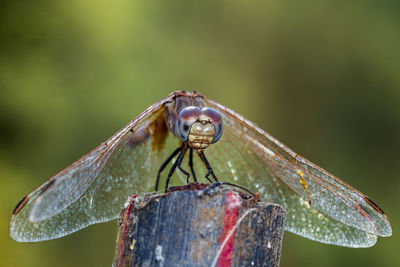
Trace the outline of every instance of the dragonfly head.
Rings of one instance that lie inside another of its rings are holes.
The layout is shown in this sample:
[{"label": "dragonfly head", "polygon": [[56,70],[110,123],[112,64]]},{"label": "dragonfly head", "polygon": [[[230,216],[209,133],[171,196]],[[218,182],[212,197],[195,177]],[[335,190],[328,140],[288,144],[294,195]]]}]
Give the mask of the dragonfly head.
[{"label": "dragonfly head", "polygon": [[190,147],[196,150],[202,150],[206,149],[209,145],[214,143],[218,141],[222,134],[222,121],[220,113],[216,110],[211,108],[205,107],[201,108],[193,106],[188,107],[180,111],[175,126],[175,132],[179,139],[184,142],[188,142]]}]

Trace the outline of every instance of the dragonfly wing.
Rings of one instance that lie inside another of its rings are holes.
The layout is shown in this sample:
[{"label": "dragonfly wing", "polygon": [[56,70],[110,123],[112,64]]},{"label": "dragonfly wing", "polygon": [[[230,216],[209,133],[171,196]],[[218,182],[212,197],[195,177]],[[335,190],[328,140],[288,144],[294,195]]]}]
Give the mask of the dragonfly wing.
[{"label": "dragonfly wing", "polygon": [[[364,195],[332,175],[301,157],[264,131],[240,115],[222,105],[206,98],[206,103],[211,107],[220,111],[223,119],[224,127],[224,132],[220,141],[209,148],[206,152],[210,162],[218,162],[213,164],[221,179],[235,182],[252,190],[260,192],[266,200],[283,206],[287,210],[286,229],[297,234],[326,243],[355,247],[372,246],[376,240],[375,235],[386,236],[391,235],[391,225],[380,208]],[[304,188],[300,180],[300,175],[305,182],[311,201],[310,205]]]},{"label": "dragonfly wing", "polygon": [[156,169],[160,166],[167,152],[163,148],[164,142],[169,140],[164,116],[164,103],[170,101],[169,96],[149,108],[101,145],[48,180],[29,194],[19,203],[14,211],[10,224],[10,236],[17,241],[26,242],[40,241],[57,238],[76,231],[92,224],[115,219],[118,215],[127,197],[138,192],[147,191],[154,185],[154,180],[148,178],[157,174]]},{"label": "dragonfly wing", "polygon": [[275,185],[275,188],[270,191],[278,192],[273,199],[268,201],[274,202],[277,197],[282,198],[287,215],[285,225],[286,230],[304,237],[317,241],[325,243],[349,247],[369,247],[374,245],[377,240],[377,236],[344,224],[309,206],[308,202],[303,200],[299,195],[293,194],[293,191],[289,188],[285,186],[279,186]]}]

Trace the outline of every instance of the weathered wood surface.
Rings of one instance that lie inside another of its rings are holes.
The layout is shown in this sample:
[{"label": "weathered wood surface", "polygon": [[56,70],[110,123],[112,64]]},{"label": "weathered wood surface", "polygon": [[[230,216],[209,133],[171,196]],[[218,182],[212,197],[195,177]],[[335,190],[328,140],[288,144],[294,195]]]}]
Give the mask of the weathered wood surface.
[{"label": "weathered wood surface", "polygon": [[145,194],[131,199],[121,214],[115,261],[114,266],[278,266],[279,262],[284,228],[285,211],[278,205],[260,202],[256,198],[245,199],[232,189],[218,187],[213,189],[180,191],[163,194]]}]

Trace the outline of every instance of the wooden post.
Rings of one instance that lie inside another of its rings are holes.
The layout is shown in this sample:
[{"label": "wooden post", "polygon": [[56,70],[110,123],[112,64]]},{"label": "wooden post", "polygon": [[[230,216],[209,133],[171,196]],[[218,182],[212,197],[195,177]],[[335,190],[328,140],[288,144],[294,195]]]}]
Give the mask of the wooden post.
[{"label": "wooden post", "polygon": [[162,194],[144,194],[139,197],[133,196],[127,203],[126,207],[121,213],[119,223],[120,227],[117,242],[115,266],[244,266],[278,266],[279,262],[284,228],[285,211],[279,206],[274,204],[259,202],[257,198],[251,198],[234,190],[222,186],[211,188],[201,184],[190,184],[186,186],[173,188],[178,191]]}]

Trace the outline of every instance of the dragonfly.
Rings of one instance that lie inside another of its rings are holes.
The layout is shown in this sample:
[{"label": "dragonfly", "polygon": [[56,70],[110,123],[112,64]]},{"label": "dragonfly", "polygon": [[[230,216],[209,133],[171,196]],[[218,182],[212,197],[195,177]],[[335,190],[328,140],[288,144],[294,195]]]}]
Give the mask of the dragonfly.
[{"label": "dragonfly", "polygon": [[[386,237],[391,235],[392,231],[389,220],[381,208],[368,197],[333,175],[302,157],[255,124],[234,111],[197,92],[176,91],[148,108],[102,144],[50,178],[34,189],[19,202],[13,211],[10,224],[10,236],[15,240],[21,242],[32,242],[53,239],[61,237],[93,224],[116,219],[128,196],[153,190],[156,179],[156,191],[159,190],[158,185],[165,181],[167,191],[169,183],[184,184],[192,180],[196,182],[201,179],[207,179],[211,182],[219,179],[229,183],[237,184],[254,192],[258,192],[262,200],[281,205],[286,211],[285,230],[315,241],[347,247],[369,247],[375,244],[378,236]],[[163,172],[169,165],[170,170],[167,174]]]}]

